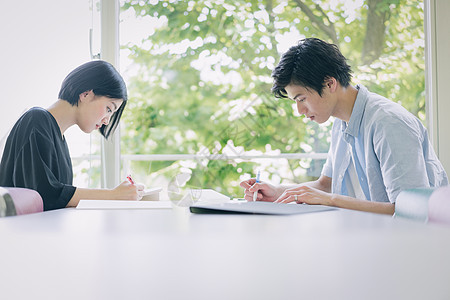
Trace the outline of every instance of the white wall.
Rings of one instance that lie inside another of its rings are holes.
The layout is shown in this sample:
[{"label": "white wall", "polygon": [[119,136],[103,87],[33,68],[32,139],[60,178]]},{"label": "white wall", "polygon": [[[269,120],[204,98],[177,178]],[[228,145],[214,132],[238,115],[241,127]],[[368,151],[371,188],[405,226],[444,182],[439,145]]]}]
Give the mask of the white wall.
[{"label": "white wall", "polygon": [[[88,0],[23,0],[19,1],[2,1],[0,12],[0,89],[1,93],[0,104],[0,140],[4,137],[20,115],[28,108],[35,106],[47,107],[56,101],[61,83],[65,76],[75,67],[90,60],[89,45],[89,29],[91,25],[91,17]],[[75,135],[81,134],[79,128],[73,129]],[[71,155],[77,155],[76,151],[71,149]],[[70,146],[75,144],[70,142]]]}]

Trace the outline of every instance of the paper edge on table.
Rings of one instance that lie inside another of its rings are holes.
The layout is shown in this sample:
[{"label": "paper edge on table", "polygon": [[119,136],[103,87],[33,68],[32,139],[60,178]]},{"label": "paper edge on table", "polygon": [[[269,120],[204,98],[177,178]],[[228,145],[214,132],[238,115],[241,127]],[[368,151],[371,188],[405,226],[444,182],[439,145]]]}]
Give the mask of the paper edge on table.
[{"label": "paper edge on table", "polygon": [[172,201],[144,201],[122,200],[91,200],[81,199],[76,208],[79,209],[167,209],[172,208]]}]

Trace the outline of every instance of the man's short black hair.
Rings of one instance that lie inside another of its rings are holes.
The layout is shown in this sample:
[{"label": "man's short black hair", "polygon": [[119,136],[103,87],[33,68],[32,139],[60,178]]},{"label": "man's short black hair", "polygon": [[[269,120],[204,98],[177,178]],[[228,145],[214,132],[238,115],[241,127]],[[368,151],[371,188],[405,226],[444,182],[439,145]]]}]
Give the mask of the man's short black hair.
[{"label": "man's short black hair", "polygon": [[279,63],[272,73],[274,81],[272,89],[272,93],[278,98],[287,98],[287,94],[285,87],[291,83],[302,86],[308,89],[314,89],[321,97],[326,78],[334,77],[343,87],[347,87],[350,83],[351,77],[351,67],[347,64],[346,59],[341,53],[337,46],[326,42],[316,38],[307,38],[302,40],[296,45],[291,47],[287,52],[283,54]]}]

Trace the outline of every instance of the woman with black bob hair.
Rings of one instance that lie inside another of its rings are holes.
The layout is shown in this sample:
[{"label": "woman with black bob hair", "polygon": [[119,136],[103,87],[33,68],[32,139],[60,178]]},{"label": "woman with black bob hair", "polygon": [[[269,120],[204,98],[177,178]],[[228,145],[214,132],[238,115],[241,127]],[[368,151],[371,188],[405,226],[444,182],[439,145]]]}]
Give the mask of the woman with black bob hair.
[{"label": "woman with black bob hair", "polygon": [[97,128],[106,139],[115,131],[127,101],[127,91],[125,83],[122,77],[110,63],[100,60],[96,60],[81,65],[68,74],[63,82],[56,102],[46,109],[34,107],[23,114],[13,127],[8,137],[0,165],[0,186],[29,188],[39,192],[44,202],[44,210],[49,210],[67,207],[76,206],[81,199],[97,199],[138,200],[142,198],[143,186],[124,181],[114,189],[95,189],[79,188],[72,185],[73,177],[71,159],[64,135],[65,131],[71,126],[76,125],[84,132],[90,133]]},{"label": "woman with black bob hair", "polygon": [[119,122],[127,101],[127,88],[121,76],[111,64],[105,61],[97,60],[98,61],[93,61],[80,66],[71,72],[64,80],[59,93],[58,98],[69,102],[70,104],[78,106],[79,96],[83,92],[92,90],[96,96],[103,96],[114,99],[122,99],[123,103],[116,112],[112,115],[108,124],[102,126],[99,130],[102,135],[107,139],[110,134],[114,132]]}]

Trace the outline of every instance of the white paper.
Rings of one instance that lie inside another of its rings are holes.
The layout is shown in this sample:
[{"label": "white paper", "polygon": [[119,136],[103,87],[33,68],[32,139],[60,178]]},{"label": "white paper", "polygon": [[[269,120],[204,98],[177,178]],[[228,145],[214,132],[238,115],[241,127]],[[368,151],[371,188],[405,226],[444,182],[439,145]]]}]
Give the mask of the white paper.
[{"label": "white paper", "polygon": [[178,203],[177,205],[183,207],[188,207],[196,203],[226,203],[231,201],[229,196],[227,196],[221,193],[211,189],[190,189]]},{"label": "white paper", "polygon": [[211,189],[201,189],[199,190],[193,190],[192,189],[191,194],[196,193],[197,198],[199,202],[218,203],[224,203],[230,201],[230,197]]},{"label": "white paper", "polygon": [[80,200],[76,208],[79,209],[169,209],[173,207],[171,201],[144,201],[122,200]]},{"label": "white paper", "polygon": [[144,189],[144,193],[143,196],[151,195],[154,194],[158,193],[163,189],[160,187],[155,187],[157,188]]}]

